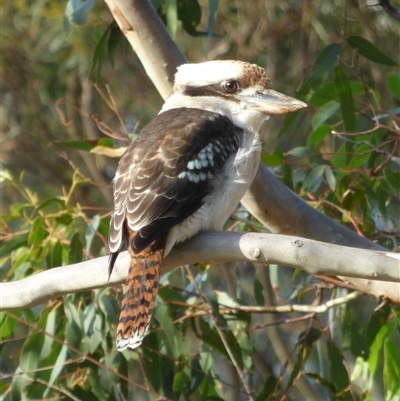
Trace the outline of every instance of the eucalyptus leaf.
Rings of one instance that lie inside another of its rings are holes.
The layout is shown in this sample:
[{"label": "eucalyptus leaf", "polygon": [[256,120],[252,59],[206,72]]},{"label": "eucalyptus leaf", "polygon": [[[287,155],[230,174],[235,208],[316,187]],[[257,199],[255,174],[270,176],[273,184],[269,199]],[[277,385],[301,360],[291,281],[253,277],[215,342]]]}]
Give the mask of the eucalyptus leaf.
[{"label": "eucalyptus leaf", "polygon": [[352,48],[357,49],[360,55],[361,55],[369,60],[379,64],[390,66],[398,66],[398,64],[389,57],[384,54],[379,50],[373,44],[367,40],[361,37],[357,36],[352,36],[346,39],[349,44]]}]

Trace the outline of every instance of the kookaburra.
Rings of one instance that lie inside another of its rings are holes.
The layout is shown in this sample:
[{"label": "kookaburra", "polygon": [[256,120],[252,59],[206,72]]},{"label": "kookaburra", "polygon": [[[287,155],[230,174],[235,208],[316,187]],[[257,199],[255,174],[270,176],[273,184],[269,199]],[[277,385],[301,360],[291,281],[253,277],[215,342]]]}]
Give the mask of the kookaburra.
[{"label": "kookaburra", "polygon": [[260,66],[238,61],[211,61],[198,64],[186,64],[179,67],[176,74],[172,95],[167,99],[160,112],[141,132],[133,143],[129,146],[119,162],[114,181],[114,208],[111,219],[109,240],[110,260],[109,271],[111,275],[116,258],[123,247],[128,246],[131,260],[117,331],[117,349],[121,351],[128,347],[133,349],[140,345],[148,328],[156,297],[162,261],[175,244],[186,240],[201,231],[220,230],[236,207],[254,179],[259,163],[261,147],[259,133],[261,125],[270,115],[288,113],[307,106],[302,102],[274,91],[267,73]]}]

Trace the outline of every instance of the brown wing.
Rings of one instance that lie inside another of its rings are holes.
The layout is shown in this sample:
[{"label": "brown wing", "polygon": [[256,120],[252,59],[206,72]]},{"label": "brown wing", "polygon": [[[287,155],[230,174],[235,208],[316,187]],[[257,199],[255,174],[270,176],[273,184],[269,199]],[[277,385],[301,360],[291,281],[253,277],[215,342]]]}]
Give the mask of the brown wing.
[{"label": "brown wing", "polygon": [[127,226],[136,233],[130,241],[133,251],[138,253],[173,226],[179,223],[196,211],[213,188],[214,178],[223,171],[223,167],[228,158],[238,150],[242,131],[227,118],[219,114],[197,109],[183,109],[170,110],[160,114],[143,129],[136,141],[130,145],[120,161],[114,183],[114,210],[110,225],[109,247],[111,252],[110,273],[118,253],[127,241]]}]

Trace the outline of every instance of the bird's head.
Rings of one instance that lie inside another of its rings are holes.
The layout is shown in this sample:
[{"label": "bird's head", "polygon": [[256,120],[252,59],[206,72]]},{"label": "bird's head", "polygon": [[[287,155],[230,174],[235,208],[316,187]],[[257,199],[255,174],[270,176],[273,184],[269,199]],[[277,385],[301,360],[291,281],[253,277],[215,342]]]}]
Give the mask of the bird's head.
[{"label": "bird's head", "polygon": [[185,64],[180,66],[175,76],[175,81],[173,93],[163,106],[162,112],[173,108],[188,107],[198,108],[220,113],[228,117],[238,126],[258,132],[263,121],[275,114],[283,114],[298,110],[307,106],[303,102],[273,90],[269,77],[264,69],[257,65],[239,61],[231,61],[212,61],[196,64]]}]

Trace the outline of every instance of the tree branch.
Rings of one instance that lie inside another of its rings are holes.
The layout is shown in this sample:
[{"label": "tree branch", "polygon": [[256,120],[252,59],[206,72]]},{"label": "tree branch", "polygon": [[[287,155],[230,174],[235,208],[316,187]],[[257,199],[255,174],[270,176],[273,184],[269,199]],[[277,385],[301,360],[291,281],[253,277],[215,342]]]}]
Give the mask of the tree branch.
[{"label": "tree branch", "polygon": [[[394,303],[400,303],[400,284],[400,274],[398,254],[367,250],[357,250],[357,263],[355,263],[354,249],[301,238],[269,234],[222,232],[210,232],[199,235],[191,240],[176,246],[163,263],[163,272],[167,272],[177,266],[210,261],[221,263],[231,261],[246,261],[262,264],[278,264],[301,269],[311,274],[340,275],[367,280],[368,285],[358,290],[389,300]],[[6,310],[20,308],[29,308],[66,294],[124,283],[128,272],[129,257],[126,251],[119,255],[110,282],[107,281],[108,257],[102,257],[72,265],[51,269],[19,281],[0,284],[1,301],[0,310]]]}]

